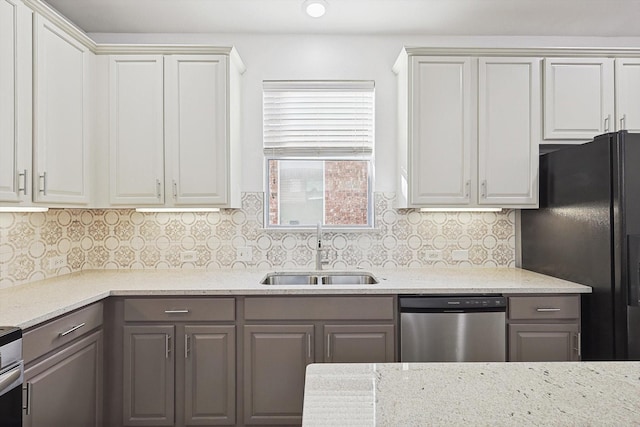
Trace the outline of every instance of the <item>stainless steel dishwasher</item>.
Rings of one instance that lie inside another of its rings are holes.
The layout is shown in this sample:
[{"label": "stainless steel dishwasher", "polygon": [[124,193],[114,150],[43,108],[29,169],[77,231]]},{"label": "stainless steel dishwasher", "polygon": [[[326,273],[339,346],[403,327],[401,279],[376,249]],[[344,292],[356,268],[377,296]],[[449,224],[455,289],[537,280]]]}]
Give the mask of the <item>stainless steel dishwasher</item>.
[{"label": "stainless steel dishwasher", "polygon": [[399,297],[400,309],[400,328],[401,350],[400,359],[404,362],[469,362],[506,361],[506,298],[499,296],[459,296],[453,297],[441,296],[408,295]]}]

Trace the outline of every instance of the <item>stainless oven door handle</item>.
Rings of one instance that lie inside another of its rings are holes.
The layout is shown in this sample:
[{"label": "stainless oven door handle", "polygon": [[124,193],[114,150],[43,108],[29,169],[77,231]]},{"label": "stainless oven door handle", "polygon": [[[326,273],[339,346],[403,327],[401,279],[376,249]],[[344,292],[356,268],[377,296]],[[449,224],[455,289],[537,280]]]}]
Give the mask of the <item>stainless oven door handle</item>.
[{"label": "stainless oven door handle", "polygon": [[20,364],[13,369],[4,374],[0,375],[0,395],[2,395],[7,391],[15,387],[17,381],[19,381],[22,375],[22,365]]}]

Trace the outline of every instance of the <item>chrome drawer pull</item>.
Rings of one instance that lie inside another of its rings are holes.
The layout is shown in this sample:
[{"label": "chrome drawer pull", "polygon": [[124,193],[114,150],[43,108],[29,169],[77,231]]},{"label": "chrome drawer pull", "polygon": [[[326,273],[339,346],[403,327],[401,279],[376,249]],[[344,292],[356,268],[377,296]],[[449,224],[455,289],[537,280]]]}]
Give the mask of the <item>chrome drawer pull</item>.
[{"label": "chrome drawer pull", "polygon": [[539,312],[557,312],[561,310],[560,308],[537,308],[536,311]]},{"label": "chrome drawer pull", "polygon": [[173,310],[165,310],[164,313],[167,314],[185,314],[189,313],[189,310],[187,309],[177,309]]},{"label": "chrome drawer pull", "polygon": [[87,324],[83,322],[83,323],[80,324],[75,326],[64,332],[60,333],[59,334],[60,337],[63,337],[85,326]]}]

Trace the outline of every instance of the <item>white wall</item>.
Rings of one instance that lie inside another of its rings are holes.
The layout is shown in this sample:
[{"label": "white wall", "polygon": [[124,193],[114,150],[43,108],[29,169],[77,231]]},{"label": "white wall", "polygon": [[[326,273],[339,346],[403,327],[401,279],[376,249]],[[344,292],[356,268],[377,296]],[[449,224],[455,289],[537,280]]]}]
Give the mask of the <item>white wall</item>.
[{"label": "white wall", "polygon": [[389,36],[314,35],[308,34],[271,35],[261,34],[89,34],[97,43],[181,43],[235,46],[247,67],[243,83],[243,103],[244,143],[242,152],[243,176],[242,190],[248,192],[263,192],[262,124],[262,81],[272,79],[339,79],[374,80],[376,85],[376,138],[375,191],[388,192],[395,191],[396,159],[395,153],[396,117],[396,95],[395,76],[391,69],[403,46],[507,47],[640,47],[640,38],[560,38],[538,37],[451,37]]}]

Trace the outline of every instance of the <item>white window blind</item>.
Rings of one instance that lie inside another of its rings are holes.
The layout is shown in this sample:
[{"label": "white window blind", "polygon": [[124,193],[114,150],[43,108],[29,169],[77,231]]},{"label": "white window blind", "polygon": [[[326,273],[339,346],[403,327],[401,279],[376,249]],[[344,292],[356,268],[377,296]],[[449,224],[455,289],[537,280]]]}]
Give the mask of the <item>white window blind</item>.
[{"label": "white window blind", "polygon": [[265,154],[279,156],[335,156],[359,154],[369,156],[373,153],[374,139],[374,81],[264,81],[263,86],[263,137]]}]

